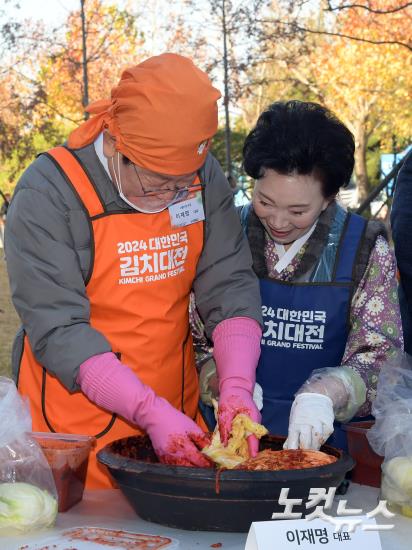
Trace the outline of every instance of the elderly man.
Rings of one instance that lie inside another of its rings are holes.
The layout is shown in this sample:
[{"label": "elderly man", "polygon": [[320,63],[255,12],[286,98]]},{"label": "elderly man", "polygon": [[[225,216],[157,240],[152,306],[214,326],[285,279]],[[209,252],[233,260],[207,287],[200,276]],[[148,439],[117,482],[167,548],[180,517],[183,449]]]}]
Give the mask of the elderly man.
[{"label": "elderly man", "polygon": [[[260,352],[261,322],[259,288],[251,267],[251,258],[232,200],[232,192],[216,160],[207,151],[217,127],[217,100],[220,96],[207,77],[189,59],[173,54],[162,54],[124,71],[109,100],[96,101],[87,108],[92,117],[72,132],[66,144],[38,157],[20,178],[9,212],[6,236],[6,252],[13,301],[23,323],[13,349],[13,369],[20,392],[30,398],[34,430],[94,434],[98,439],[97,450],[111,440],[146,431],[161,462],[203,467],[209,464],[200,451],[208,442],[198,410],[198,384],[188,320],[189,293],[193,287],[209,336],[213,339],[220,382],[219,425],[226,442],[233,417],[241,410],[257,421],[260,417],[252,399],[256,366]],[[90,488],[108,486],[109,478],[93,455],[87,481]],[[252,454],[256,452],[256,439],[249,442]]]}]

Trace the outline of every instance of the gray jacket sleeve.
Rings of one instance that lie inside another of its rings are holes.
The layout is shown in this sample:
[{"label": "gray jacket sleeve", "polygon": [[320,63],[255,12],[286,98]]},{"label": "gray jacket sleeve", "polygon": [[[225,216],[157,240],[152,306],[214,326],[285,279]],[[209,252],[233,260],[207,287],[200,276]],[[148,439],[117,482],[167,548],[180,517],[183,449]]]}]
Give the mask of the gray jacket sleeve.
[{"label": "gray jacket sleeve", "polygon": [[[73,209],[74,196],[65,182],[60,182],[60,191],[56,183],[63,178],[47,158],[41,156],[29,168],[20,181],[8,211],[6,234],[6,257],[13,303],[19,315],[36,359],[52,374],[56,375],[70,392],[78,388],[75,382],[80,364],[93,355],[111,350],[110,345],[104,336],[89,325],[90,305],[86,294],[79,256],[75,250],[73,239],[73,227],[77,227],[79,222],[85,223],[85,216],[80,205]],[[83,235],[85,248],[90,244],[90,235]],[[64,195],[66,187],[68,195]]]},{"label": "gray jacket sleeve", "polygon": [[252,269],[252,259],[247,240],[242,229],[238,214],[234,205],[232,191],[217,161],[210,154],[201,175],[206,184],[205,191],[205,228],[204,247],[197,268],[197,274],[194,284],[194,289],[197,307],[205,326],[206,334],[210,337],[217,324],[226,319],[234,317],[249,317],[262,324],[260,291],[258,280]]}]

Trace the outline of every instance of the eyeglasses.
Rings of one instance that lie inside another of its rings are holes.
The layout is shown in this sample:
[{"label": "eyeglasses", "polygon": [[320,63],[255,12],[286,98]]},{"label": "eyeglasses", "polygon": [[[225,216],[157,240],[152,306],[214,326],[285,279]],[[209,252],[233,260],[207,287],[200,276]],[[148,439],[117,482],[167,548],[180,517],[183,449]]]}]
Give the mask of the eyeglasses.
[{"label": "eyeglasses", "polygon": [[[143,184],[142,180],[136,167],[133,162],[133,167],[142,190],[142,196],[135,193],[132,194],[136,197],[152,197],[169,193],[174,193],[173,199],[171,199],[172,202],[176,202],[185,198],[190,194],[201,190],[204,188],[204,184],[200,182],[181,187],[173,186],[175,187],[167,187],[146,189]],[[190,175],[191,179],[195,177],[194,175]]]}]

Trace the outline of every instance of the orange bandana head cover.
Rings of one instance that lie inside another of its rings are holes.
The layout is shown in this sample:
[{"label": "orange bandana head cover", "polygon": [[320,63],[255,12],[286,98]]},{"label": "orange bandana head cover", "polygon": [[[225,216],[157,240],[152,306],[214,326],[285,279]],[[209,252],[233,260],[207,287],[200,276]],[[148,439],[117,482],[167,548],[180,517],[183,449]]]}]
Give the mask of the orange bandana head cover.
[{"label": "orange bandana head cover", "polygon": [[111,90],[111,100],[101,100],[90,104],[86,110],[93,116],[71,133],[68,140],[69,147],[76,149],[91,144],[106,127],[116,141],[116,149],[139,166],[157,172],[173,175],[180,175],[195,171],[204,163],[210,140],[217,130],[217,101],[221,96],[220,92],[213,87],[207,75],[195,66],[191,60],[176,54],[167,53],[147,59],[138,65],[124,71],[118,85]]}]

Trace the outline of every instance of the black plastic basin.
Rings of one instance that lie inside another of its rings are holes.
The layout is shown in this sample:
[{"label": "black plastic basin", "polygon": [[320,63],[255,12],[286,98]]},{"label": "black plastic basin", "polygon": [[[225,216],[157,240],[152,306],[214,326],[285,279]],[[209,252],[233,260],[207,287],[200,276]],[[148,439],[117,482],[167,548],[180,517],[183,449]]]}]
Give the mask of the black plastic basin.
[{"label": "black plastic basin", "polygon": [[[320,450],[337,457],[337,461],[328,465],[300,470],[264,471],[225,470],[218,473],[213,469],[165,465],[158,462],[148,437],[138,436],[114,441],[99,451],[97,457],[100,462],[107,466],[112,476],[139,516],[145,520],[180,529],[213,531],[248,532],[251,522],[270,520],[273,512],[283,512],[285,507],[277,503],[282,487],[289,487],[289,498],[303,498],[302,506],[294,505],[293,512],[302,512],[303,516],[310,512],[305,507],[310,488],[321,488],[338,487],[348,471],[356,464],[348,454],[326,445]],[[285,437],[267,436],[261,440],[260,449],[281,450]]]}]

